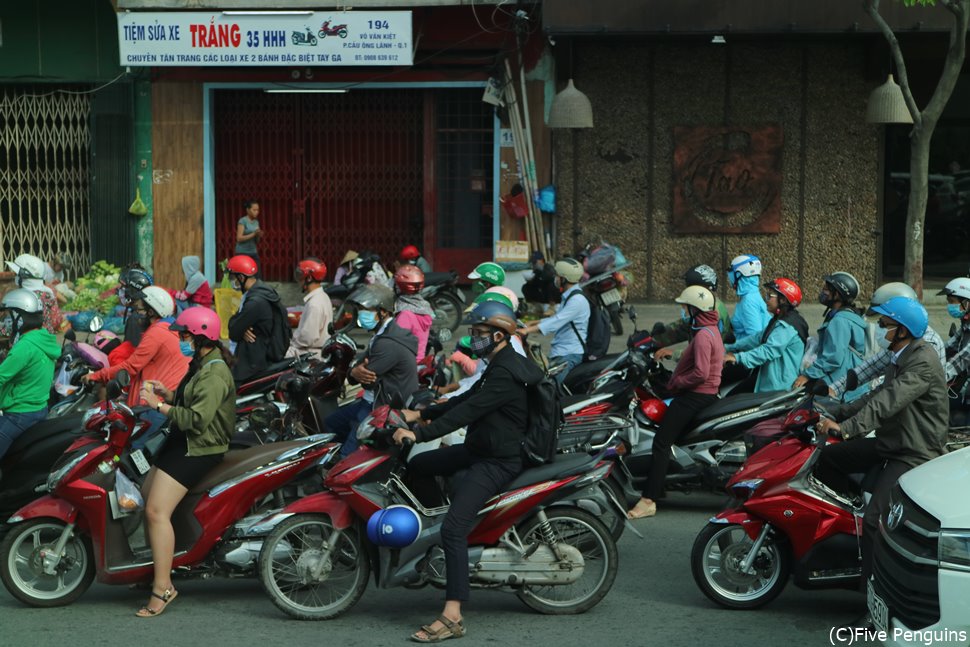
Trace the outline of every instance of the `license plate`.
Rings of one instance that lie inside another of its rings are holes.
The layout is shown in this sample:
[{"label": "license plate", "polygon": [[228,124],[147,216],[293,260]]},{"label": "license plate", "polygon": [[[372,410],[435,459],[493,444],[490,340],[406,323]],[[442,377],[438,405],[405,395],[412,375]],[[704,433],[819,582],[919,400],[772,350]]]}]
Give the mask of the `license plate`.
[{"label": "license plate", "polygon": [[131,457],[140,474],[144,475],[150,470],[150,466],[144,456],[143,452],[139,449],[131,453]]},{"label": "license plate", "polygon": [[622,301],[621,296],[618,290],[614,288],[605,292],[600,295],[601,300],[604,306],[608,306],[614,303]]},{"label": "license plate", "polygon": [[870,581],[867,585],[867,604],[871,619],[874,626],[877,631],[884,632],[888,631],[889,617],[888,607],[884,601],[875,592],[872,584]]}]

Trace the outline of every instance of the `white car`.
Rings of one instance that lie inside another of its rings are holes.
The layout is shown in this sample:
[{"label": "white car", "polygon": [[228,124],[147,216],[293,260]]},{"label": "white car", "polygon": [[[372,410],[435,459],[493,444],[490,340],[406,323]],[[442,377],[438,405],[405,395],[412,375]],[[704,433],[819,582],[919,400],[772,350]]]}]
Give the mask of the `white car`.
[{"label": "white car", "polygon": [[871,617],[886,645],[912,646],[923,645],[967,645],[970,641],[970,476],[970,447],[940,457],[904,474],[891,494],[889,511],[880,521],[879,535],[875,539],[873,577],[868,586],[868,604]]}]

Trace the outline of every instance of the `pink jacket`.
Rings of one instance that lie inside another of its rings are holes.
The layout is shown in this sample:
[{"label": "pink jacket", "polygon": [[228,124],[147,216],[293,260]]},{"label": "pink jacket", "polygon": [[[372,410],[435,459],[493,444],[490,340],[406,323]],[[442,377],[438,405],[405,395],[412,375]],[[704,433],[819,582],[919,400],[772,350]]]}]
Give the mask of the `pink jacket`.
[{"label": "pink jacket", "polygon": [[668,389],[675,394],[689,392],[705,394],[716,394],[719,388],[725,351],[718,327],[719,313],[714,311],[700,313],[694,322],[693,337],[686,348],[668,383]]},{"label": "pink jacket", "polygon": [[398,325],[412,332],[418,340],[417,355],[418,362],[425,357],[427,344],[428,339],[433,320],[430,315],[423,315],[408,311],[402,311],[394,316]]}]

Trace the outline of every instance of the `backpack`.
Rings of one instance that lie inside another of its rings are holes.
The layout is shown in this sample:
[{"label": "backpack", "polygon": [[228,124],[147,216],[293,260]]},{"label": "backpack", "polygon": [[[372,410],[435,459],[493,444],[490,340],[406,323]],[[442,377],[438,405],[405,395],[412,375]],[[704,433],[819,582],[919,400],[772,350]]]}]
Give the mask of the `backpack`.
[{"label": "backpack", "polygon": [[267,347],[267,360],[272,363],[282,361],[289,347],[292,336],[292,331],[289,323],[288,314],[281,302],[277,301],[275,304],[271,304],[273,315],[273,321],[272,334],[269,339]]},{"label": "backpack", "polygon": [[559,434],[564,422],[564,417],[559,395],[559,387],[553,378],[544,376],[537,384],[527,385],[527,400],[529,414],[525,436],[521,443],[523,459],[526,465],[539,466],[552,461],[557,449]]},{"label": "backpack", "polygon": [[583,348],[585,361],[591,361],[602,357],[607,353],[611,339],[611,325],[609,313],[580,290],[569,295],[563,305],[577,294],[582,295],[589,305],[590,313],[587,329],[587,334],[584,340],[573,322],[569,323],[578,338]]}]

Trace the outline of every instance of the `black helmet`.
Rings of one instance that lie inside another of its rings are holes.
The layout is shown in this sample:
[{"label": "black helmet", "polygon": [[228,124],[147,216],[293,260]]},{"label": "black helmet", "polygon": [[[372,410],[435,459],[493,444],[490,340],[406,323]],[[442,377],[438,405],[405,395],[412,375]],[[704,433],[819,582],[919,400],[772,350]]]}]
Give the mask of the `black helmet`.
[{"label": "black helmet", "polygon": [[684,279],[686,287],[697,286],[705,287],[713,292],[717,290],[717,274],[714,269],[707,265],[698,265],[688,270],[684,275]]},{"label": "black helmet", "polygon": [[857,280],[854,276],[846,272],[835,272],[831,274],[824,276],[823,280],[833,288],[839,295],[843,303],[853,303],[859,293],[859,284]]},{"label": "black helmet", "polygon": [[119,282],[124,285],[129,286],[134,290],[142,290],[147,287],[153,285],[153,280],[151,275],[145,270],[139,266],[128,266],[121,274],[119,278]]},{"label": "black helmet", "polygon": [[482,301],[466,317],[463,323],[473,325],[487,325],[512,335],[518,327],[515,315],[511,308],[497,301]]},{"label": "black helmet", "polygon": [[276,390],[286,394],[289,403],[294,403],[305,402],[309,397],[311,383],[310,379],[295,372],[286,372],[277,379]]},{"label": "black helmet", "polygon": [[379,308],[387,312],[394,312],[395,295],[391,288],[380,284],[368,284],[357,289],[346,299],[366,309],[375,309]]}]

